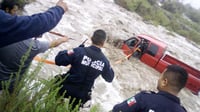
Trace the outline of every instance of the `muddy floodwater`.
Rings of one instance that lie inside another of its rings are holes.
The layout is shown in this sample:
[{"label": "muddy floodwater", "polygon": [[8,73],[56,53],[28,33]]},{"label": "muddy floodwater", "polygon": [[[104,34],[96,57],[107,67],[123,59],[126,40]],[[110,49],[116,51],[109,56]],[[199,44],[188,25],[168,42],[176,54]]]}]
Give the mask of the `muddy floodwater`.
[{"label": "muddy floodwater", "polygon": [[[58,32],[67,36],[74,39],[67,42],[56,48],[51,49],[44,54],[48,54],[49,54],[48,59],[53,61],[55,56],[60,50],[71,49],[77,46],[82,43],[85,39],[90,38],[94,30],[99,29],[97,28],[105,29],[110,39],[126,39],[136,34],[145,34],[150,35],[164,42],[168,45],[167,53],[192,66],[195,68],[200,69],[200,46],[196,45],[183,37],[176,34],[170,35],[171,33],[164,28],[160,26],[154,26],[143,22],[141,17],[134,13],[129,12],[115,4],[112,0],[64,0],[68,3],[69,11],[64,14],[62,19],[60,22],[52,31]],[[112,109],[113,105],[120,102],[125,99],[135,94],[141,90],[152,90],[156,91],[157,80],[160,74],[158,72],[134,58],[132,58],[121,63],[117,63],[115,62],[125,57],[121,50],[116,48],[107,42],[105,46],[102,50],[108,58],[115,72],[115,77],[113,83],[107,83],[100,77],[96,80],[92,96],[92,105],[99,105],[103,112],[107,112]],[[179,95],[182,105],[190,112],[200,112],[200,97],[193,95],[186,87]],[[57,0],[36,0],[36,1],[26,6],[24,14],[29,15],[47,10],[50,7],[55,5]],[[64,67],[60,67],[53,65],[44,64],[42,69],[37,78],[44,78],[46,79],[51,78],[60,73],[65,72],[70,68]],[[51,40],[60,37],[47,33],[43,34],[43,39]],[[37,61],[33,61],[32,68],[37,65]],[[91,41],[87,41],[86,46],[90,45]],[[87,109],[82,109],[81,111],[86,112],[89,110]],[[40,56],[45,55],[40,53]]]}]

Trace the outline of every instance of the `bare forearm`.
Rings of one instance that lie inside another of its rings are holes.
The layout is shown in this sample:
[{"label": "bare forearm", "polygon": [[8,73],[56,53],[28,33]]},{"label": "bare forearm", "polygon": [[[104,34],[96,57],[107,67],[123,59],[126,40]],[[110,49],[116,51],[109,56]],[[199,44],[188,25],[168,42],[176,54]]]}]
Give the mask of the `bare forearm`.
[{"label": "bare forearm", "polygon": [[69,39],[67,37],[63,37],[52,41],[50,44],[50,48],[56,47],[63,43],[67,41]]}]

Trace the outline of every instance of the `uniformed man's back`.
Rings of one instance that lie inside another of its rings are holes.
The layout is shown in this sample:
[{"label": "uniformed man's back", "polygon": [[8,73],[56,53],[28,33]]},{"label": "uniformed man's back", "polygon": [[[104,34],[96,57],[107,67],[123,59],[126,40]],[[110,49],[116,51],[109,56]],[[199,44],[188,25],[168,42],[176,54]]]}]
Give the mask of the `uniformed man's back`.
[{"label": "uniformed man's back", "polygon": [[162,91],[157,92],[159,93],[149,92],[141,92],[140,95],[142,97],[138,97],[141,98],[142,105],[141,106],[146,109],[142,110],[142,112],[185,112],[185,110],[180,104],[180,99],[177,97],[169,93]]},{"label": "uniformed man's back", "polygon": [[176,96],[185,85],[187,81],[188,75],[185,69],[176,65],[169,65],[162,75],[161,76],[158,81],[157,89],[160,91],[157,93],[149,91],[143,91],[130,98],[126,100],[121,103],[114,106],[112,111],[115,112],[186,112],[185,108],[181,106],[180,101],[180,99]]}]

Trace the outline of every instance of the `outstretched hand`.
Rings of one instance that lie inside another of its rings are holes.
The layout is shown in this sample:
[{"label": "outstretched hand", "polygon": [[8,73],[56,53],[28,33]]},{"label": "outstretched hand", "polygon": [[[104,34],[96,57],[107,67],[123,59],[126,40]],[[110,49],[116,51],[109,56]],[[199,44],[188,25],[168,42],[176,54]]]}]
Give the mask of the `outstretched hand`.
[{"label": "outstretched hand", "polygon": [[66,42],[70,39],[66,36],[63,37],[58,39],[63,43]]},{"label": "outstretched hand", "polygon": [[61,7],[61,9],[62,7],[65,12],[69,10],[68,9],[67,3],[63,2],[63,0],[59,0],[56,5]]},{"label": "outstretched hand", "polygon": [[50,48],[56,47],[63,43],[68,41],[70,39],[68,37],[64,36],[64,37],[56,39],[57,40],[53,40],[50,44]]}]

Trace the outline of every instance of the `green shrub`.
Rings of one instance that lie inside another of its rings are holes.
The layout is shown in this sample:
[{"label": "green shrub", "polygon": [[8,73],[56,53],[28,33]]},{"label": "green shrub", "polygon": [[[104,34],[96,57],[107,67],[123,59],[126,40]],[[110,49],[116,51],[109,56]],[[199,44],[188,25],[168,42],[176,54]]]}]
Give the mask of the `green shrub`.
[{"label": "green shrub", "polygon": [[199,44],[200,44],[200,33],[196,31],[192,30],[194,31],[190,31],[189,34],[189,39]]},{"label": "green shrub", "polygon": [[141,1],[139,0],[125,0],[127,4],[128,10],[133,11],[135,11],[138,7],[140,3],[141,5]]},{"label": "green shrub", "polygon": [[[197,43],[200,43],[200,27],[199,23],[200,19],[199,17],[200,13],[190,7],[185,7],[180,3],[175,1],[169,2],[164,2],[164,4],[162,8],[159,7],[155,2],[155,0],[124,0],[125,1],[123,5],[127,4],[126,5],[125,8],[129,9],[128,10],[137,12],[140,16],[142,16],[145,22],[147,21],[149,24],[149,22],[155,25],[160,25],[164,26],[169,30],[177,33]],[[183,17],[184,13],[183,15],[184,12],[192,21],[188,20]],[[119,1],[123,1],[123,0],[117,0]],[[117,4],[121,5],[120,3]]]},{"label": "green shrub", "polygon": [[154,21],[158,21],[158,23],[161,23],[159,24],[165,26],[169,24],[170,22],[169,18],[162,12],[164,11],[162,11],[159,9],[160,10],[156,10],[155,16],[156,15],[155,17],[157,18],[151,18],[156,20]]},{"label": "green shrub", "polygon": [[[57,93],[59,89],[58,84],[55,84],[55,79],[49,80],[51,81],[45,80],[40,80],[36,78],[36,77],[42,66],[39,64],[33,71],[29,72],[27,72],[21,76],[19,75],[20,71],[16,75],[16,79],[14,89],[12,93],[9,93],[7,89],[9,85],[9,82],[3,83],[3,85],[6,85],[0,97],[0,112],[65,112],[70,112],[68,108],[67,109],[68,102],[64,103],[61,102],[62,96],[61,97],[57,97]],[[49,91],[51,87],[56,88],[53,90]],[[21,79],[17,77],[22,77]],[[23,62],[22,65],[20,66],[23,66]]]},{"label": "green shrub", "polygon": [[[60,88],[59,86],[62,80],[58,81],[55,78],[47,80],[43,79],[38,79],[37,76],[42,67],[42,63],[39,63],[37,67],[32,71],[28,71],[24,74],[23,74],[22,78],[19,81],[19,78],[15,81],[15,87],[13,92],[9,94],[8,90],[9,82],[6,82],[2,84],[6,86],[4,87],[0,96],[0,112],[77,112],[79,111],[78,106],[74,109],[70,108],[73,107],[69,103],[68,99],[64,99],[63,96],[58,96],[57,94]],[[94,111],[98,109],[95,106],[91,108],[93,110],[90,112],[96,112]],[[26,55],[23,59],[21,67],[22,65],[23,67],[23,61],[26,60],[27,56]],[[16,73],[16,77],[18,77],[22,77],[19,75],[19,71],[17,75]]]}]

